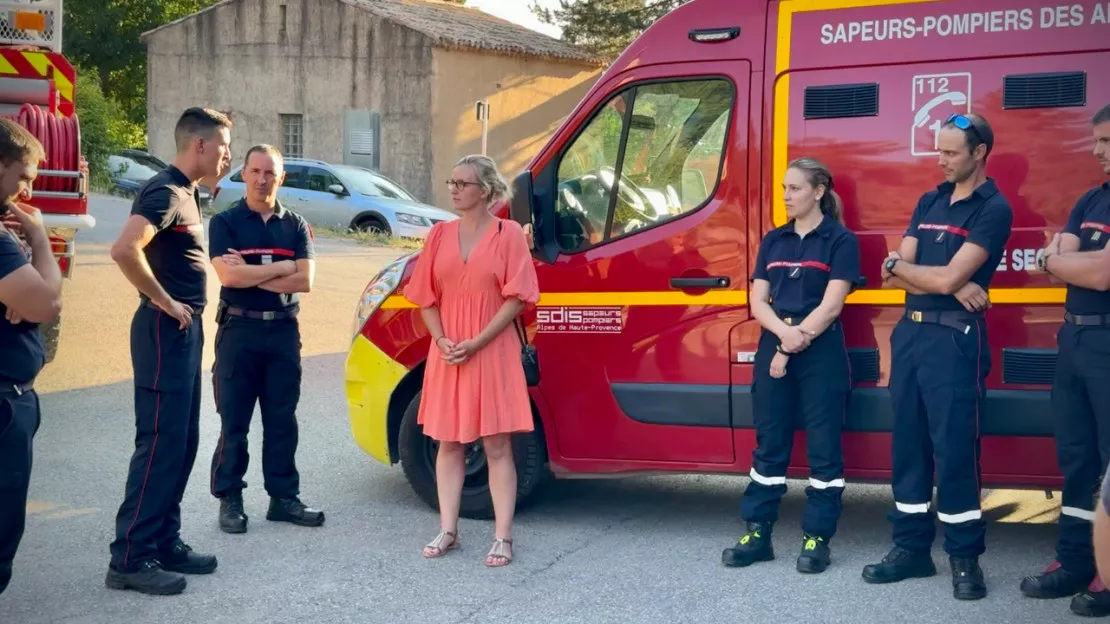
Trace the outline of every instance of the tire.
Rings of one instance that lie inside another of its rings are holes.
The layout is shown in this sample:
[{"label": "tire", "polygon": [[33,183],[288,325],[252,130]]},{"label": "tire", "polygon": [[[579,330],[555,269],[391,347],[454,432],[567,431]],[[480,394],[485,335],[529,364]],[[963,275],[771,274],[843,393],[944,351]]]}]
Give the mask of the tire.
[{"label": "tire", "polygon": [[39,326],[39,330],[45,344],[46,358],[46,363],[49,364],[54,360],[59,346],[61,317],[60,316],[53,321]]},{"label": "tire", "polygon": [[[399,435],[399,453],[403,471],[415,493],[433,510],[439,510],[435,471],[435,450],[439,447],[436,442],[424,435],[417,419],[421,393],[418,392],[407,408],[402,420]],[[542,431],[538,428],[532,432],[513,435],[513,452],[517,473],[517,509],[523,508],[534,499],[537,492],[550,475],[546,466],[546,453]],[[464,480],[459,516],[470,519],[490,519],[495,516],[488,484],[488,469],[480,441],[469,446],[467,453],[467,474]]]},{"label": "tire", "polygon": [[380,233],[386,236],[391,236],[391,231],[388,225],[376,217],[366,217],[359,220],[355,225],[354,230],[369,233]]}]

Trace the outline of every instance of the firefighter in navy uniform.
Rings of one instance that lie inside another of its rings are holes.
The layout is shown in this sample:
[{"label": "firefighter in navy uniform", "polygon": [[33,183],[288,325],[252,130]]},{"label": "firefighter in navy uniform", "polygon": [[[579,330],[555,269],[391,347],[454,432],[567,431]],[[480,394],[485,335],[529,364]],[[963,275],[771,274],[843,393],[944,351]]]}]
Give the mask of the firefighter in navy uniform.
[{"label": "firefighter in navy uniform", "polygon": [[45,364],[45,349],[38,324],[56,320],[61,308],[62,277],[45,229],[30,206],[15,203],[21,198],[28,198],[40,162],[46,158],[43,147],[25,128],[8,119],[0,118],[0,209],[3,213],[0,228],[0,595],[8,586],[13,574],[13,562],[24,532],[29,483],[32,467],[33,441],[42,420],[39,401],[33,383]]},{"label": "firefighter in navy uniform", "polygon": [[985,597],[986,586],[978,558],[985,550],[985,524],[981,510],[980,430],[986,379],[991,367],[985,319],[989,287],[1009,238],[1013,219],[1010,205],[985,172],[985,163],[993,145],[993,131],[985,119],[977,115],[952,115],[943,126],[939,138],[939,164],[947,180],[920,198],[897,252],[892,252],[880,269],[885,284],[906,290],[905,311],[892,332],[890,387],[894,420],[892,450],[894,507],[890,513],[894,546],[881,563],[865,566],[862,577],[869,583],[886,583],[937,574],[930,550],[937,533],[932,508],[934,461],[937,478],[936,518],[944,525],[944,549],[950,557],[954,597],[966,601]]},{"label": "firefighter in navy uniform", "polygon": [[845,299],[860,277],[860,251],[857,236],[841,224],[841,207],[830,172],[816,160],[805,158],[790,163],[784,177],[784,197],[790,222],[769,232],[761,242],[752,279],[751,308],[763,328],[754,362],[753,405],[758,444],[754,452],[749,484],[740,503],[740,514],[747,524],[747,532],[734,547],[721,553],[724,566],[744,566],[773,559],[772,533],[782,496],[787,491],[786,476],[797,423],[805,424],[810,477],[802,522],[803,538],[796,568],[803,573],[821,573],[830,565],[829,543],[836,531],[844,488],[841,433],[852,383],[844,333],[839,318]]},{"label": "firefighter in navy uniform", "polygon": [[257,145],[248,151],[242,172],[246,197],[210,221],[210,256],[222,285],[218,311],[213,386],[223,428],[211,462],[211,493],[220,500],[219,523],[222,531],[239,534],[248,530],[242,495],[248,459],[248,431],[256,402],[260,405],[263,431],[262,470],[270,503],[266,519],[316,527],[324,523],[324,512],[309,508],[299,500],[299,475],[294,461],[299,436],[296,414],[301,382],[300,336],[297,318],[300,293],[310,291],[314,274],[314,248],[310,230],[304,219],[278,203],[276,197],[284,179],[283,156],[271,145]]},{"label": "firefighter in navy uniform", "polygon": [[139,304],[132,319],[131,336],[136,433],[123,501],[116,515],[115,538],[110,545],[111,559],[104,583],[112,589],[131,589],[154,595],[178,594],[186,588],[185,574],[209,574],[217,568],[216,556],[196,554],[181,538],[181,502],[197,454],[199,438],[202,351],[204,339],[201,314],[207,302],[203,223],[197,200],[199,181],[221,177],[230,163],[230,119],[211,109],[191,108],[182,113],[175,128],[176,156],[171,166],[151,177],[141,188],[110,255],[139,294]]},{"label": "firefighter in navy uniform", "polygon": [[[1058,460],[1064,479],[1056,560],[1043,574],[1022,579],[1021,590],[1026,596],[1037,598],[1060,598],[1074,595],[1070,608],[1076,614],[1090,616],[1110,616],[1110,594],[1097,575],[1092,543],[1092,524],[1101,477],[1110,458],[1110,250],[1105,249],[1110,236],[1110,181],[1084,193],[1074,205],[1062,234],[1057,234],[1038,259],[1040,268],[1067,285],[1064,320],[1058,332],[1058,356],[1052,393],[1052,403]],[[1105,174],[1110,175],[1110,106],[1106,106],[1093,117],[1095,152]]]}]

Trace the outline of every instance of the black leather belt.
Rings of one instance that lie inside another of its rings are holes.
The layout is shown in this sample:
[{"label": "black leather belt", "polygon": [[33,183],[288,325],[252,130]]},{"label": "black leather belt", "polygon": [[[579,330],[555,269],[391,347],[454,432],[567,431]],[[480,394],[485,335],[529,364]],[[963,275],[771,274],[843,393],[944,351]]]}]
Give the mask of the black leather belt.
[{"label": "black leather belt", "polygon": [[0,396],[20,396],[32,390],[34,386],[34,381],[32,381],[19,384],[7,383],[0,384]]},{"label": "black leather belt", "polygon": [[[164,312],[164,310],[155,304],[149,299],[145,297],[140,297],[141,305],[150,309]],[[198,307],[182,302],[186,307],[191,309],[194,316],[197,316],[203,314],[204,306]]]},{"label": "black leather belt", "polygon": [[1110,325],[1110,314],[1077,315],[1065,311],[1064,319],[1069,323],[1081,326],[1103,326]]},{"label": "black leather belt", "polygon": [[974,315],[970,313],[958,311],[940,311],[934,310],[928,311],[907,309],[904,314],[905,318],[916,323],[930,323],[944,325],[965,334],[969,333],[972,324],[982,319],[982,316]]},{"label": "black leather belt", "polygon": [[270,321],[273,320],[286,320],[296,318],[299,308],[295,306],[282,311],[265,311],[249,310],[241,307],[221,304],[220,309],[222,313],[231,316],[256,320]]}]

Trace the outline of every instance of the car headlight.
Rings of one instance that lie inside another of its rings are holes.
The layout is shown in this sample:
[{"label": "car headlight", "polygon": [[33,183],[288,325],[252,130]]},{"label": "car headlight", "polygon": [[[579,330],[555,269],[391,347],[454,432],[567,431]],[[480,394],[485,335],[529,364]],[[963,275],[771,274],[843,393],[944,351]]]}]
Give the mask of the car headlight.
[{"label": "car headlight", "polygon": [[385,299],[394,293],[399,284],[411,254],[396,260],[385,266],[380,273],[371,280],[364,290],[357,304],[353,321],[352,340],[356,338],[367,320],[380,306]]},{"label": "car headlight", "polygon": [[406,213],[396,213],[397,221],[411,225],[425,227],[431,227],[431,222],[427,218]]}]

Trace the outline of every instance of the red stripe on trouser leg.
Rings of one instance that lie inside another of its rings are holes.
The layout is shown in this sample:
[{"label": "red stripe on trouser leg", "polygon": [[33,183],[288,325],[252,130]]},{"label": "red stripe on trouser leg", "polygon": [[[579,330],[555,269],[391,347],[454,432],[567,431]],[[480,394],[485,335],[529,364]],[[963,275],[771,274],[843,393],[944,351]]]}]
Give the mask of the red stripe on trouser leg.
[{"label": "red stripe on trouser leg", "polygon": [[[143,483],[140,489],[140,494],[133,519],[128,529],[125,533],[125,540],[127,544],[124,557],[124,565],[128,565],[131,546],[131,533],[140,515],[153,461],[157,446],[159,434],[159,422],[161,403],[161,396],[159,393],[156,397],[153,440],[147,465],[144,475]],[[161,323],[163,312],[159,310],[156,317],[155,343],[157,355],[153,386],[156,391],[161,369]]]}]

